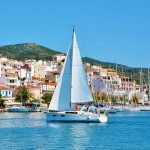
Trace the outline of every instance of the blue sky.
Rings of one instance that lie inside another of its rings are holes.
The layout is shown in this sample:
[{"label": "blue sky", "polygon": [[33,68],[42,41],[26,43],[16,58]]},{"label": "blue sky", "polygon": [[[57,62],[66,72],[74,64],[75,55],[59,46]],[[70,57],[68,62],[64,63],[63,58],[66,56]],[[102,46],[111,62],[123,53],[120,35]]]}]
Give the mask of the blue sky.
[{"label": "blue sky", "polygon": [[116,58],[117,63],[133,67],[150,67],[150,0],[0,0],[0,46],[14,44],[32,42],[45,46],[49,48],[63,52],[67,52],[72,34],[72,25],[75,24],[78,43],[82,56],[90,57],[101,61],[114,62]]}]

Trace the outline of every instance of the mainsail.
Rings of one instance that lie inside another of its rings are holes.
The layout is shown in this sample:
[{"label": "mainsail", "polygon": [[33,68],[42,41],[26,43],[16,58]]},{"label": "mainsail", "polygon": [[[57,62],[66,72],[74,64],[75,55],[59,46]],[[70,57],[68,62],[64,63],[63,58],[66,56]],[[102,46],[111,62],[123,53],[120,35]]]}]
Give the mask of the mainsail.
[{"label": "mainsail", "polygon": [[57,111],[66,110],[70,110],[70,104],[83,103],[87,103],[93,101],[93,100],[89,87],[85,73],[79,50],[76,38],[75,30],[73,28],[73,35],[71,43],[67,54],[66,59],[59,78],[58,82],[51,101],[49,108],[49,110],[59,110]]}]

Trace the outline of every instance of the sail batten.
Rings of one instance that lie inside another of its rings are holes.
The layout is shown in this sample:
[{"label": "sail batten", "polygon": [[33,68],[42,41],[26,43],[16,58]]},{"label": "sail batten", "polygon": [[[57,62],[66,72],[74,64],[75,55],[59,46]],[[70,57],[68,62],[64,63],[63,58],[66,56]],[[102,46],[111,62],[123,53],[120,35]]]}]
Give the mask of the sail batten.
[{"label": "sail batten", "polygon": [[89,86],[87,82],[87,80],[84,69],[80,53],[77,42],[76,37],[75,31],[73,28],[73,35],[71,43],[66,57],[65,62],[60,75],[57,86],[55,90],[52,98],[51,103],[49,107],[50,110],[60,110],[58,111],[65,110],[70,110],[70,103],[74,104],[77,103],[87,103],[93,101],[93,100]]}]

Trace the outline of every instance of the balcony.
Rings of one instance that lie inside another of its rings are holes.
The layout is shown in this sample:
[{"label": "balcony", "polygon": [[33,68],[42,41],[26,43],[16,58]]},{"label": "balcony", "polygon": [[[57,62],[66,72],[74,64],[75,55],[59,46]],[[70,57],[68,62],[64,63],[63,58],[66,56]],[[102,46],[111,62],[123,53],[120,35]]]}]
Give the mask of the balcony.
[{"label": "balcony", "polygon": [[14,86],[17,85],[18,87],[18,83],[16,82],[12,83],[8,82],[6,82],[6,85],[10,86]]},{"label": "balcony", "polygon": [[11,76],[13,77],[9,76],[11,77],[6,77],[6,79],[11,80],[18,80],[18,77],[13,76],[15,77]]}]

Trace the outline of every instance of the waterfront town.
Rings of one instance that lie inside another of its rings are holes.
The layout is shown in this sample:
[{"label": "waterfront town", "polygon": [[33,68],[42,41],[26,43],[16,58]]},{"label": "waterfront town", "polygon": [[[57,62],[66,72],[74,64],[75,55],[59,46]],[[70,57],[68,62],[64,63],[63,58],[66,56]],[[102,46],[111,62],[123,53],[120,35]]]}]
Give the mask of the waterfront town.
[{"label": "waterfront town", "polygon": [[[12,60],[8,58],[1,56],[0,61],[0,90],[1,96],[4,100],[4,104],[8,104],[16,101],[15,99],[18,87],[23,86],[27,87],[34,96],[28,101],[37,100],[41,100],[44,93],[53,94],[58,81],[59,76],[66,57],[64,54],[55,54],[52,61],[32,60],[26,60],[22,61]],[[103,68],[99,65],[94,65],[92,66],[88,63],[83,63],[90,89],[93,95],[95,102],[103,102],[128,103],[132,104],[136,100],[138,104],[149,104],[147,88],[148,86],[144,84],[140,85],[137,85],[135,80],[117,73],[117,70],[109,68]]]}]

